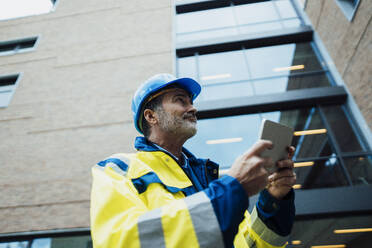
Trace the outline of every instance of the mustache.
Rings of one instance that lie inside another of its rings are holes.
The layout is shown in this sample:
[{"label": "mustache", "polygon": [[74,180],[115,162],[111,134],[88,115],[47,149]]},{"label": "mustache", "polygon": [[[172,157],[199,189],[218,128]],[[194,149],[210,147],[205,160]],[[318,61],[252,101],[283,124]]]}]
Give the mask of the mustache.
[{"label": "mustache", "polygon": [[192,118],[196,120],[197,118],[195,113],[185,113],[183,117],[185,119]]}]

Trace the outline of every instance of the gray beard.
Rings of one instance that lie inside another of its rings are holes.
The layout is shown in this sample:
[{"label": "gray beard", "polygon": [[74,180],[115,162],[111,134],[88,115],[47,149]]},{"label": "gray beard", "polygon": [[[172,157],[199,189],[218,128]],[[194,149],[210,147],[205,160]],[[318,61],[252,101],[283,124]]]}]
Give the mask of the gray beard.
[{"label": "gray beard", "polygon": [[156,112],[158,113],[159,117],[159,125],[164,131],[169,132],[180,137],[185,137],[183,138],[188,139],[194,136],[197,132],[196,123],[183,118],[185,117],[184,116],[180,117],[178,116],[174,116],[168,113],[161,108],[159,108]]}]

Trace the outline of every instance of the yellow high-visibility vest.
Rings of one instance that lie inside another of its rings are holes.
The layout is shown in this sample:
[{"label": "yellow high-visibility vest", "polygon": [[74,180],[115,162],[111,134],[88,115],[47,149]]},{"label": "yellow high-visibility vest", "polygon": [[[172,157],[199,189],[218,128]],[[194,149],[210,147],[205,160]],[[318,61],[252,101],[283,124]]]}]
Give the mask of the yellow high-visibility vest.
[{"label": "yellow high-visibility vest", "polygon": [[[104,165],[97,165],[92,168],[93,180],[91,196],[91,231],[94,248],[139,247],[153,247],[157,248],[164,247],[210,247],[215,248],[224,247],[223,239],[219,224],[211,203],[207,195],[202,191],[186,197],[182,191],[177,191],[172,189],[182,189],[192,186],[192,183],[180,167],[170,156],[163,152],[158,151],[154,152],[138,152],[134,154],[113,154]],[[267,227],[258,216],[256,208],[250,214],[246,210],[244,219],[240,224],[238,233],[235,237],[234,244],[236,248],[245,247],[270,248],[285,247],[287,238],[276,234]],[[145,175],[155,178],[154,182],[139,190],[133,183],[133,179],[143,178]]]}]

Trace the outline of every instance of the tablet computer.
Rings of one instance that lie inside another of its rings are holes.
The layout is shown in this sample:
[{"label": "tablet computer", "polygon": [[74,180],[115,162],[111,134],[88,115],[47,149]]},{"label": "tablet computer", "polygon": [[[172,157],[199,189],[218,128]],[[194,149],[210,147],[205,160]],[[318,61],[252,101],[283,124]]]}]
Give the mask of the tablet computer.
[{"label": "tablet computer", "polygon": [[261,125],[259,135],[259,139],[271,140],[273,144],[273,148],[269,150],[268,149],[261,153],[261,157],[271,157],[274,163],[270,166],[265,167],[270,174],[276,171],[276,162],[279,160],[287,159],[288,153],[287,149],[291,144],[293,136],[293,129],[289,127],[269,120],[263,119]]}]

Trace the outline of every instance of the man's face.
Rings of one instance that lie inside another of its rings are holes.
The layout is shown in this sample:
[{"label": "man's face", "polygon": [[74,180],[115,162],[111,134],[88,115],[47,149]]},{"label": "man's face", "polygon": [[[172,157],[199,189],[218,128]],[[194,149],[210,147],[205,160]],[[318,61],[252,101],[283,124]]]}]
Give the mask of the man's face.
[{"label": "man's face", "polygon": [[170,132],[174,134],[182,136],[188,139],[195,135],[197,130],[196,125],[197,120],[196,117],[196,110],[193,106],[193,102],[188,93],[184,89],[176,88],[165,94],[162,100],[162,108],[156,111],[159,117],[159,126],[165,131]]}]

